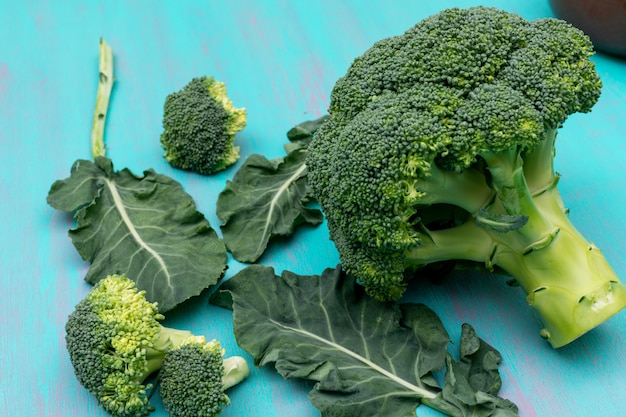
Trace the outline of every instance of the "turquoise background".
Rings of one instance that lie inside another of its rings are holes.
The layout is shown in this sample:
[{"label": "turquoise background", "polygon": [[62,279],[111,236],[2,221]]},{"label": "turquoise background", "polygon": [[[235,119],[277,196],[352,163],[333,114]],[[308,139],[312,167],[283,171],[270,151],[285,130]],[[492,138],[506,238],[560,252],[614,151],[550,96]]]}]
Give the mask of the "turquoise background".
[{"label": "turquoise background", "polygon": [[[530,19],[553,16],[546,0],[436,1],[363,0],[102,1],[28,1],[0,0],[0,329],[0,416],[104,416],[93,397],[77,383],[66,353],[63,328],[68,314],[91,288],[82,280],[88,265],[80,259],[66,233],[73,223],[70,217],[47,206],[45,199],[53,180],[67,177],[74,159],[90,157],[89,137],[97,82],[98,42],[102,35],[114,49],[116,79],[106,131],[108,155],[119,169],[127,167],[138,174],[149,167],[180,181],[216,230],[220,227],[214,211],[217,196],[239,165],[211,178],[174,170],[163,160],[160,142],[162,107],[166,95],[178,89],[195,76],[212,75],[226,83],[234,105],[248,109],[248,125],[237,138],[244,158],[256,152],[271,158],[282,156],[286,131],[296,123],[325,114],[331,88],[353,59],[381,38],[399,34],[421,19],[448,7],[484,5],[501,7]],[[460,273],[440,286],[414,285],[406,298],[426,303],[440,315],[455,341],[465,320],[502,353],[503,395],[519,405],[522,417],[626,416],[626,311],[569,345],[556,351],[538,337],[540,325],[519,290],[479,274]],[[560,133],[556,166],[562,177],[560,188],[575,224],[602,250],[620,276],[625,276],[626,176],[624,133],[626,129],[626,61],[599,54],[593,58],[604,83],[603,95],[591,114],[572,116]],[[306,398],[310,383],[284,380],[269,368],[254,369],[248,381],[231,391],[232,404],[224,411],[223,416],[320,416]],[[316,274],[339,263],[337,254],[324,226],[299,230],[292,239],[276,244],[259,262],[302,274]],[[208,305],[206,293],[171,313],[165,323],[220,339],[229,354],[242,354],[232,335],[231,312]],[[226,279],[244,266],[231,260]],[[419,416],[440,416],[436,412],[420,407]],[[167,415],[159,409],[152,416]]]}]

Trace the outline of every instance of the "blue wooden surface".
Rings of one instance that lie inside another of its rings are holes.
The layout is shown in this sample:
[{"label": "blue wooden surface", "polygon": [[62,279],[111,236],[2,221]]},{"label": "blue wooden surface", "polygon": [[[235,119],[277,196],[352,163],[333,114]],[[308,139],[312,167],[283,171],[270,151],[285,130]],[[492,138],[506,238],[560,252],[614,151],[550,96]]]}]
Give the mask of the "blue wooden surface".
[{"label": "blue wooden surface", "polygon": [[[436,1],[361,0],[271,1],[24,1],[0,0],[0,416],[103,416],[94,399],[76,381],[65,350],[63,327],[68,314],[90,288],[83,280],[87,266],[79,257],[66,234],[72,219],[46,206],[45,197],[53,180],[66,177],[75,158],[90,158],[89,135],[97,78],[98,40],[103,35],[115,50],[117,77],[106,134],[108,153],[118,168],[128,167],[138,173],[150,167],[181,182],[216,229],[219,224],[214,211],[216,197],[235,168],[209,179],[174,170],[163,160],[159,142],[163,99],[193,77],[207,74],[226,82],[234,104],[248,108],[249,124],[238,137],[243,159],[252,152],[274,157],[282,155],[286,132],[293,124],[325,113],[331,88],[354,58],[380,38],[399,34],[422,18],[449,6],[495,5],[530,19],[553,16],[546,0]],[[517,403],[522,417],[626,416],[626,311],[562,350],[553,350],[537,336],[539,325],[519,291],[478,275],[461,275],[439,287],[413,286],[409,298],[427,303],[440,314],[454,339],[459,335],[461,322],[468,321],[504,355],[502,394]],[[603,95],[592,114],[572,116],[560,134],[556,166],[562,177],[560,188],[576,225],[602,249],[619,274],[625,277],[626,173],[624,134],[626,130],[626,62],[598,54],[594,59],[605,84]],[[255,369],[248,380],[231,392],[232,403],[223,416],[320,416],[305,398],[310,384],[283,380],[271,369]],[[275,246],[260,262],[303,274],[315,274],[339,261],[325,228],[299,231],[292,240]],[[230,312],[207,305],[206,297],[199,297],[168,316],[166,323],[218,338],[231,354],[242,354],[233,337]],[[231,260],[228,277],[243,267]],[[440,415],[420,407],[419,416]],[[155,411],[154,417],[166,416],[164,411]]]}]

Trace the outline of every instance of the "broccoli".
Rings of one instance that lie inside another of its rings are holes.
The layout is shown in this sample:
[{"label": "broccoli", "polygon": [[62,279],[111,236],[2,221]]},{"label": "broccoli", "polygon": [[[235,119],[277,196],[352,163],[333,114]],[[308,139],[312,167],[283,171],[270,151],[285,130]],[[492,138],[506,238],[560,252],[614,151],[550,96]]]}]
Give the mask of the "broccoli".
[{"label": "broccoli", "polygon": [[[182,345],[193,343],[205,343],[205,336],[196,336],[189,331],[170,328],[161,325],[160,321],[165,317],[158,312],[157,304],[146,301],[144,291],[139,291],[134,282],[124,275],[109,275],[97,283],[86,297],[77,304],[74,311],[69,315],[66,325],[66,346],[78,381],[96,397],[101,407],[114,416],[144,416],[154,409],[149,403],[149,394],[153,385],[146,382],[151,375],[160,369],[168,352]],[[246,367],[244,359],[238,360],[241,367]],[[187,382],[193,376],[186,376]],[[195,398],[191,393],[186,397]]]},{"label": "broccoli", "polygon": [[206,417],[215,417],[221,413],[222,407],[231,403],[224,391],[240,382],[248,376],[249,369],[245,360],[238,356],[223,358],[224,351],[218,341],[214,340],[207,343],[192,341],[172,349],[166,353],[159,376],[159,382],[161,397],[165,408],[171,417],[185,417],[189,416]]},{"label": "broccoli", "polygon": [[217,81],[212,77],[196,77],[180,90],[167,96],[164,104],[163,117],[163,131],[160,138],[162,146],[165,151],[164,156],[171,166],[203,174],[212,174],[225,169],[239,160],[239,147],[234,145],[235,134],[245,127],[247,121],[246,108],[235,108],[227,95],[225,84]]},{"label": "broccoli", "polygon": [[527,302],[538,312],[544,327],[539,334],[555,347],[565,345],[621,310],[626,304],[626,290],[598,248],[584,238],[571,223],[557,187],[559,176],[554,170],[556,133],[570,114],[590,112],[601,93],[601,81],[590,58],[594,52],[588,37],[566,22],[550,18],[528,21],[515,14],[484,6],[464,9],[452,8],[426,18],[401,35],[380,40],[354,61],[332,90],[329,108],[330,117],[314,135],[306,162],[310,187],[326,216],[330,233],[345,269],[357,277],[371,296],[383,301],[401,299],[410,280],[431,271],[473,266],[512,276],[527,295]]}]

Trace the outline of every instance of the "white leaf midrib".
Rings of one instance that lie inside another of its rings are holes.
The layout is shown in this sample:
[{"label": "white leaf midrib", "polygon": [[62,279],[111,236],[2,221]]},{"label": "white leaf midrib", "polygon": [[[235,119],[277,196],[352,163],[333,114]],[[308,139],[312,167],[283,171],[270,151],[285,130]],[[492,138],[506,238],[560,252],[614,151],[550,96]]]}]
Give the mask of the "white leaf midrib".
[{"label": "white leaf midrib", "polygon": [[[269,208],[268,213],[265,219],[263,232],[262,233],[262,238],[259,243],[262,245],[265,239],[269,234],[269,231],[274,210],[280,198],[283,194],[288,189],[291,184],[295,182],[306,168],[306,164],[304,164],[293,173],[281,186],[277,191],[271,200],[269,204]],[[258,250],[261,248],[259,246]]]},{"label": "white leaf midrib", "polygon": [[[142,238],[127,212],[122,198],[117,189],[117,185],[114,181],[107,178],[104,178],[105,183],[112,197],[114,205],[116,208],[122,221],[137,244],[146,251],[156,260],[163,271],[168,282],[170,281],[170,274],[164,260],[158,252],[156,251]],[[132,277],[135,279],[138,277]]]},{"label": "white leaf midrib", "polygon": [[341,345],[320,336],[316,334],[300,328],[295,328],[270,319],[273,324],[286,330],[294,332],[317,341],[341,352],[349,356],[366,365],[373,370],[381,374],[390,380],[406,388],[421,398],[432,399],[436,398],[437,394],[429,390],[413,384],[401,378],[361,355]]}]

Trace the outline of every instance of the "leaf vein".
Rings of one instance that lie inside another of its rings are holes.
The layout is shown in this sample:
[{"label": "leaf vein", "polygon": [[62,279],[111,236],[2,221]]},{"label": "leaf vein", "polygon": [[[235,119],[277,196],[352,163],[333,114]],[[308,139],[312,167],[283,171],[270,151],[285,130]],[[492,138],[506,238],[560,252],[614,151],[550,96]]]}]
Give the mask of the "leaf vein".
[{"label": "leaf vein", "polygon": [[300,168],[283,183],[274,196],[271,200],[269,205],[269,209],[266,217],[263,230],[261,236],[264,238],[259,240],[259,242],[264,242],[266,236],[268,236],[272,218],[274,210],[277,205],[278,201],[283,193],[288,192],[289,186],[298,179],[298,178],[306,168],[306,165],[303,164]]},{"label": "leaf vein", "polygon": [[336,350],[361,362],[374,371],[381,374],[390,380],[407,389],[420,397],[432,399],[436,398],[436,394],[424,388],[415,385],[403,379],[389,371],[367,358],[339,344],[321,337],[316,334],[304,329],[297,328],[283,324],[271,318],[270,319],[271,322],[278,327],[285,329],[312,339],[324,345],[330,346]]},{"label": "leaf vein", "polygon": [[105,178],[105,182],[110,192],[115,206],[123,222],[136,243],[150,254],[158,263],[160,267],[164,272],[168,284],[171,288],[171,277],[166,264],[160,254],[147,244],[141,236],[129,216],[126,210],[123,199],[121,197],[116,187],[116,183],[111,180]]}]

